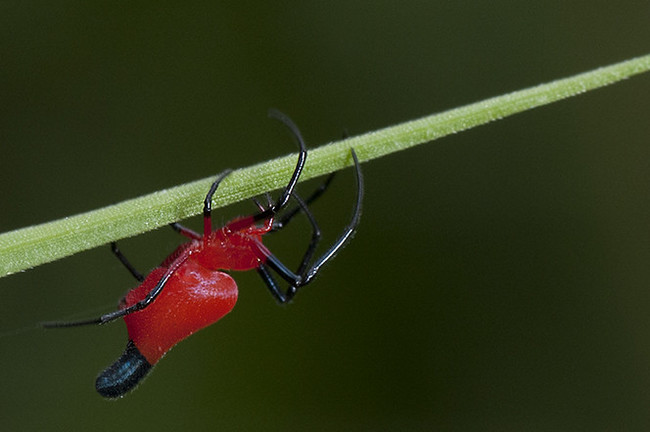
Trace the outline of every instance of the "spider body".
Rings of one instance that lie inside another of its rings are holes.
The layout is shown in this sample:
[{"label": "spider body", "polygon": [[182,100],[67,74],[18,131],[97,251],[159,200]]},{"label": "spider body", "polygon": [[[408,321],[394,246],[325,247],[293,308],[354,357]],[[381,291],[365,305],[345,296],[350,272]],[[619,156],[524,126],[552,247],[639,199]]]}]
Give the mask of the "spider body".
[{"label": "spider body", "polygon": [[[256,270],[278,303],[290,302],[300,287],[310,283],[324,264],[328,261],[349,241],[359,222],[363,192],[363,179],[356,155],[351,148],[351,155],[356,169],[357,197],[352,219],[341,235],[319,259],[311,260],[320,238],[320,229],[307,206],[325,191],[332,177],[304,201],[294,191],[307,157],[306,147],[298,129],[289,118],[275,111],[270,114],[284,123],[292,132],[300,147],[296,166],[289,182],[276,201],[263,205],[256,201],[259,211],[253,215],[237,218],[217,230],[212,229],[211,208],[212,198],[220,183],[231,171],[220,174],[210,188],[204,201],[204,231],[201,235],[176,223],[171,227],[190,240],[179,247],[145,277],[135,269],[117,247],[115,243],[110,244],[113,252],[140,284],[126,294],[119,304],[119,309],[92,320],[43,323],[46,328],[57,328],[106,323],[123,317],[129,337],[126,349],[120,358],[100,374],[96,381],[96,389],[103,396],[109,398],[121,397],[136,386],[168,350],[193,333],[216,322],[232,310],[237,300],[237,284],[228,272]],[[263,245],[263,235],[283,229],[298,213],[305,213],[312,227],[312,237],[297,271],[293,272]],[[296,208],[279,217],[292,197],[299,204]],[[281,289],[271,271],[290,284],[286,290]]]}]

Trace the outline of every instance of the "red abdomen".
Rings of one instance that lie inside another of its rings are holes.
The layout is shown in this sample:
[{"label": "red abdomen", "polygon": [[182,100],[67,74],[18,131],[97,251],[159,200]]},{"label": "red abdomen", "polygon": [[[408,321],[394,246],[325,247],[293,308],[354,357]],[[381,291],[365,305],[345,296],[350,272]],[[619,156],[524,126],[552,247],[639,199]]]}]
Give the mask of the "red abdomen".
[{"label": "red abdomen", "polygon": [[[211,271],[191,259],[187,259],[170,278],[157,298],[143,310],[124,316],[130,338],[149,363],[153,365],[174,345],[195,332],[214,323],[231,311],[237,300],[237,286],[233,279],[226,273],[219,271]],[[146,294],[152,290],[167,270],[162,267],[153,270],[141,284],[126,295],[123,308],[128,307],[145,298]]]}]

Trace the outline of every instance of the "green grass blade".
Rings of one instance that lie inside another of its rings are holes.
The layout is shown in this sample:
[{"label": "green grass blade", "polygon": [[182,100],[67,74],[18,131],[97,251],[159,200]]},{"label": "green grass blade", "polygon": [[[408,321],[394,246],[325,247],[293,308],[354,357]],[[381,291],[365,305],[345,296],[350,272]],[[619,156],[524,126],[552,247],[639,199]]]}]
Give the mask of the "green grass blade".
[{"label": "green grass blade", "polygon": [[[310,151],[307,165],[301,180],[305,180],[351,166],[350,147],[354,147],[361,161],[367,161],[514,114],[592,90],[650,70],[650,54],[577,75],[497,97],[323,146]],[[175,221],[199,214],[202,209],[201,203],[213,178],[207,178],[60,220],[0,234],[0,277],[20,271],[116,240],[145,232]],[[214,208],[224,206],[283,186],[292,172],[296,155],[291,155],[233,172],[222,184],[214,200]]]}]

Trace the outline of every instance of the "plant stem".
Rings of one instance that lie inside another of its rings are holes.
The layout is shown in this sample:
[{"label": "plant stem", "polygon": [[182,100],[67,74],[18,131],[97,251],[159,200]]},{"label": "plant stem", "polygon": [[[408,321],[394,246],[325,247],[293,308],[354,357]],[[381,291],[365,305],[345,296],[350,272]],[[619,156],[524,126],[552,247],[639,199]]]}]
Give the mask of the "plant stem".
[{"label": "plant stem", "polygon": [[[332,172],[351,165],[350,148],[354,148],[361,162],[366,161],[399,151],[533,108],[544,105],[613,83],[650,70],[650,54],[570,77],[496,97],[472,104],[333,143],[311,150],[301,181]],[[0,277],[23,270],[110,242],[139,234],[200,213],[202,209],[202,199],[214,178],[210,177],[60,220],[16,230],[0,235]],[[297,155],[290,155],[235,171],[223,181],[214,200],[213,208],[224,206],[280,187],[285,184],[293,169]]]}]

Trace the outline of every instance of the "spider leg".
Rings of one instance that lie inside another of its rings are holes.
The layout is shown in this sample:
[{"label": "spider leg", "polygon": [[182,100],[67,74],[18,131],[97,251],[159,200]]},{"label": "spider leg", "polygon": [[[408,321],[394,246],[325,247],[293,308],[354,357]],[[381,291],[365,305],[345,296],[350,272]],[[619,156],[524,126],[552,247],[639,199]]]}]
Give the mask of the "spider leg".
[{"label": "spider leg", "polygon": [[83,326],[87,325],[104,324],[115,320],[145,308],[151,304],[158,296],[162,291],[170,278],[176,271],[189,257],[189,253],[185,251],[170,264],[163,275],[152,290],[146,295],[144,299],[128,307],[104,314],[97,318],[75,321],[54,321],[41,323],[42,327],[47,328],[62,328]]},{"label": "spider leg", "polygon": [[[253,201],[260,211],[252,216],[238,219],[225,226],[224,229],[235,231],[244,229],[264,220],[270,231],[275,217],[287,204],[293,194],[294,190],[305,164],[307,153],[306,146],[302,137],[297,127],[290,118],[276,110],[269,110],[269,116],[282,122],[290,131],[299,145],[299,152],[297,162],[289,182],[276,201],[269,200],[268,206],[264,206],[259,200],[253,198]],[[209,199],[214,191],[211,189],[206,198],[206,206],[204,209],[204,223],[207,233],[207,227],[211,225],[209,217],[209,210],[207,206]],[[214,190],[220,179],[218,178],[213,187]]]},{"label": "spider leg", "polygon": [[295,274],[302,274],[305,270],[312,258],[316,248],[321,238],[321,231],[312,213],[307,206],[307,203],[302,200],[298,195],[294,193],[294,199],[299,202],[299,207],[306,215],[312,227],[312,237],[299,266]]},{"label": "spider leg", "polygon": [[291,285],[286,292],[283,292],[277,282],[272,275],[268,268],[265,264],[261,264],[257,269],[258,273],[264,282],[267,286],[270,292],[277,302],[282,304],[286,303],[291,300],[295,294],[296,289]]},{"label": "spider leg", "polygon": [[199,240],[201,239],[201,235],[194,231],[180,224],[180,223],[175,222],[170,224],[169,224],[172,229],[178,233],[190,239],[195,240]]},{"label": "spider leg", "polygon": [[113,253],[126,268],[133,276],[137,280],[140,282],[144,281],[144,277],[129,261],[122,253],[117,246],[116,242],[111,242],[111,250]]},{"label": "spider leg", "polygon": [[[337,172],[332,172],[326,179],[305,201],[306,205],[308,206],[319,198],[327,189],[334,178]],[[301,211],[303,207],[299,205],[291,210],[286,212],[279,221],[274,221],[272,232],[278,231],[288,224],[293,218],[297,214]],[[342,136],[343,139],[348,138],[349,134],[345,130]]]},{"label": "spider leg", "polygon": [[208,240],[207,239],[212,230],[212,222],[211,218],[212,204],[212,200],[213,196],[222,180],[233,171],[229,169],[219,174],[211,186],[208,192],[204,201],[203,215],[204,221],[204,240]]},{"label": "spider leg", "polygon": [[277,200],[273,203],[265,210],[257,214],[253,218],[254,222],[274,217],[278,212],[286,206],[294,190],[305,164],[307,156],[306,146],[303,138],[298,128],[288,116],[276,110],[269,110],[269,116],[282,122],[291,132],[298,144],[300,149],[296,166],[289,182]]},{"label": "spider leg", "polygon": [[[335,176],[336,172],[330,174],[322,184],[308,197],[304,200],[305,206],[299,205],[288,211],[282,215],[282,217],[274,222],[272,232],[278,231],[285,227],[293,218],[321,196],[322,196],[329,186],[331,182]],[[294,192],[294,198],[296,195]]]},{"label": "spider leg", "polygon": [[[351,154],[353,158],[355,167],[357,184],[357,195],[352,219],[339,237],[327,251],[312,264],[308,265],[309,260],[317,242],[320,237],[320,233],[314,221],[312,225],[314,229],[314,234],[306,255],[308,259],[303,261],[298,272],[294,273],[266,248],[259,246],[258,251],[263,262],[257,270],[273,296],[281,303],[289,302],[295,295],[300,287],[309,283],[326,263],[339,251],[345,246],[355,232],[360,220],[364,189],[363,178],[356,153],[351,148]],[[281,290],[268,269],[274,270],[282,279],[288,282],[289,286],[285,292]],[[313,220],[313,216],[301,199],[299,203],[310,219]]]}]

